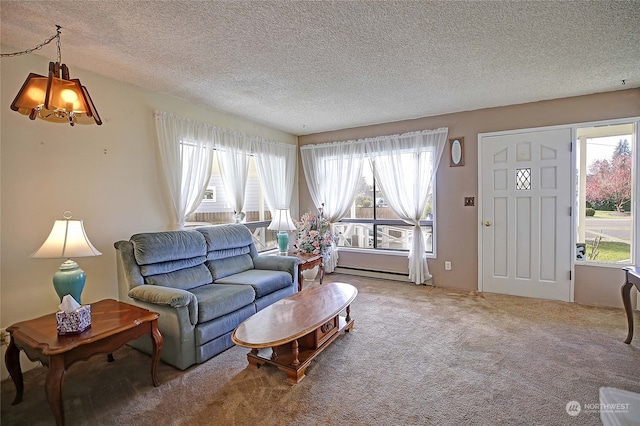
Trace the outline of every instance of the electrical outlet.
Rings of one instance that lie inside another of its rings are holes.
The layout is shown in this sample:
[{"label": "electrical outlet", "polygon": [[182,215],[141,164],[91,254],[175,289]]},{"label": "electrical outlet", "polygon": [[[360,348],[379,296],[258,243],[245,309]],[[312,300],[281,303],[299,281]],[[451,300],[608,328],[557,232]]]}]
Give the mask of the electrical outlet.
[{"label": "electrical outlet", "polygon": [[451,261],[445,261],[444,266],[445,266],[445,270],[449,271],[453,268],[452,267]]}]

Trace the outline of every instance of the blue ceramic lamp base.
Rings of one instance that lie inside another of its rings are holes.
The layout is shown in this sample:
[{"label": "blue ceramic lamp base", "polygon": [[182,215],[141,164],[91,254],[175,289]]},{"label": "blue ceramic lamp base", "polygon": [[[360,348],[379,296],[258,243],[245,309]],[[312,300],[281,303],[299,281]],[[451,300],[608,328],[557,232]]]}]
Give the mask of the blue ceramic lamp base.
[{"label": "blue ceramic lamp base", "polygon": [[86,278],[85,273],[74,260],[69,259],[60,265],[59,270],[54,274],[53,279],[54,288],[61,301],[65,295],[70,294],[80,305],[81,303],[80,297],[85,284]]},{"label": "blue ceramic lamp base", "polygon": [[288,251],[289,237],[287,232],[285,231],[279,231],[277,235],[277,239],[279,248],[279,254],[282,255],[287,255]]}]

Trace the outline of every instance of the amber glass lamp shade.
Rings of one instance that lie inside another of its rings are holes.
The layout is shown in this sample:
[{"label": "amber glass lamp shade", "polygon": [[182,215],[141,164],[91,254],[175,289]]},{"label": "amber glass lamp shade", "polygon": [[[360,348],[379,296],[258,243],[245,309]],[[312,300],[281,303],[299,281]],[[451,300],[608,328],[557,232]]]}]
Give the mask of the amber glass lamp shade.
[{"label": "amber glass lamp shade", "polygon": [[80,83],[79,79],[69,79],[68,67],[64,64],[50,62],[48,78],[31,72],[11,105],[11,109],[27,116],[32,120],[38,118],[51,122],[75,124],[94,124],[101,125],[102,123],[89,94],[86,88]]}]

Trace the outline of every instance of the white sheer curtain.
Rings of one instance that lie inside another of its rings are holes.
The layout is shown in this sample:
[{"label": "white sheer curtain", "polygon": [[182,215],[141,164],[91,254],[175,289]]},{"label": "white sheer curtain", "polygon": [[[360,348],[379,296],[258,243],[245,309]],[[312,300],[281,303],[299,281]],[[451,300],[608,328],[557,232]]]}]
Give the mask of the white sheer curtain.
[{"label": "white sheer curtain", "polygon": [[236,223],[240,223],[244,219],[245,215],[243,211],[249,163],[249,154],[250,144],[246,143],[246,138],[239,134],[221,131],[216,132],[216,144],[220,146],[217,152],[217,158],[225,191],[229,204],[234,209],[234,219]]},{"label": "white sheer curtain", "polygon": [[270,141],[196,122],[165,112],[156,112],[155,117],[157,134],[164,174],[166,178],[169,196],[172,201],[178,230],[183,228],[186,220],[197,208],[200,204],[210,178],[213,153],[214,149],[218,150],[220,167],[226,194],[229,198],[235,213],[235,220],[239,222],[244,216],[243,210],[249,155],[255,155],[258,172],[268,206],[273,216],[276,210],[289,207],[293,191],[296,165],[296,146]]},{"label": "white sheer curtain", "polygon": [[[349,210],[354,200],[357,185],[362,173],[362,168],[365,151],[365,144],[351,141],[346,143],[342,142],[318,145],[308,145],[300,148],[304,172],[308,187],[313,201],[318,208],[323,205],[323,214],[332,224],[343,218]],[[335,244],[330,256],[325,262],[325,270],[328,274],[334,270],[338,262],[338,251]]]},{"label": "white sheer curtain", "polygon": [[293,145],[277,143],[256,139],[253,144],[254,160],[256,164],[259,178],[267,204],[272,216],[275,217],[276,210],[281,209],[289,209],[293,192],[296,162],[296,147]]},{"label": "white sheer curtain", "polygon": [[156,112],[155,116],[156,128],[161,159],[170,199],[171,199],[175,216],[175,225],[176,229],[182,229],[186,220],[197,208],[201,201],[210,177],[213,151],[213,143],[209,129],[204,125],[170,114],[162,112]]},{"label": "white sheer curtain", "polygon": [[373,163],[376,182],[380,187],[384,195],[385,200],[396,214],[405,222],[414,226],[412,242],[409,253],[409,279],[417,284],[421,284],[433,277],[429,273],[425,252],[426,246],[420,223],[446,141],[448,129],[444,128],[432,131],[417,132],[369,139],[365,141],[367,154]]}]

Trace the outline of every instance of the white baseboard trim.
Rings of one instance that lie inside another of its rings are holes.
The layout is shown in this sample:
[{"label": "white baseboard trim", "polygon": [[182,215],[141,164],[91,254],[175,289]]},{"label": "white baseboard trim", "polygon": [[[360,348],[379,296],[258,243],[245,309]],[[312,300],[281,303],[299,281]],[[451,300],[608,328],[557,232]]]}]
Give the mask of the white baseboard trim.
[{"label": "white baseboard trim", "polygon": [[[395,272],[379,271],[368,270],[356,268],[346,267],[341,267],[339,266],[334,269],[334,273],[339,273],[344,274],[365,277],[376,278],[404,282],[413,282],[409,279],[408,274],[399,273]],[[430,279],[425,285],[433,285]]]}]

